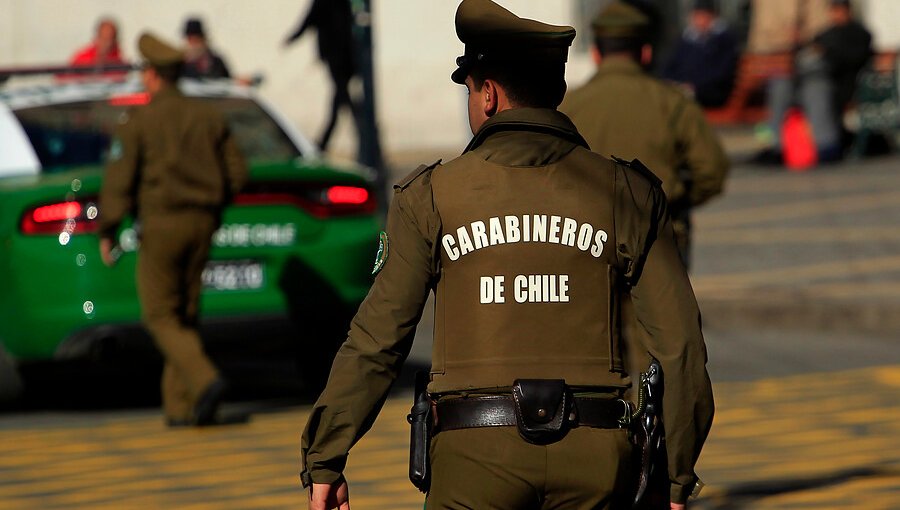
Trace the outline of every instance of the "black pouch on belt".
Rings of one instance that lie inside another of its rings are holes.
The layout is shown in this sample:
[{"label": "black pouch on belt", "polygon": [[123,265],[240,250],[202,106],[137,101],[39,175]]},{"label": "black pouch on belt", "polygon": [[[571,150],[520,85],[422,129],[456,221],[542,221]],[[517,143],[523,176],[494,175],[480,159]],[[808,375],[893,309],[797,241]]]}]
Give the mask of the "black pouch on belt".
[{"label": "black pouch on belt", "polygon": [[516,418],[519,434],[527,441],[534,444],[548,444],[558,441],[566,434],[566,416],[569,410],[571,400],[564,380],[538,379],[519,379],[514,382],[512,389],[512,394],[515,405]]}]

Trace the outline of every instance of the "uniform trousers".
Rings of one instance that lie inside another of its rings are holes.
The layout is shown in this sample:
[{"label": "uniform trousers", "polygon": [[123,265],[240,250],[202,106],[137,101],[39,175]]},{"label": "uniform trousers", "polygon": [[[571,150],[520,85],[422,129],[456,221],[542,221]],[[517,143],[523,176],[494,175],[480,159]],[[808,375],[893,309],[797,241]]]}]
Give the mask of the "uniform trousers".
[{"label": "uniform trousers", "polygon": [[218,225],[218,216],[210,212],[192,211],[155,214],[142,220],[142,234],[137,267],[137,284],[143,321],[165,360],[161,385],[164,413],[167,418],[178,420],[190,419],[194,405],[202,394],[218,376],[218,371],[204,352],[198,328],[198,313],[200,293],[202,289],[202,272],[208,257],[212,235]]},{"label": "uniform trousers", "polygon": [[438,433],[432,440],[431,451],[432,482],[426,501],[426,509],[565,510],[629,509],[637,471],[633,455],[634,449],[625,430],[578,427],[571,429],[560,441],[547,445],[530,444],[520,437],[515,427],[502,426],[453,430]]}]

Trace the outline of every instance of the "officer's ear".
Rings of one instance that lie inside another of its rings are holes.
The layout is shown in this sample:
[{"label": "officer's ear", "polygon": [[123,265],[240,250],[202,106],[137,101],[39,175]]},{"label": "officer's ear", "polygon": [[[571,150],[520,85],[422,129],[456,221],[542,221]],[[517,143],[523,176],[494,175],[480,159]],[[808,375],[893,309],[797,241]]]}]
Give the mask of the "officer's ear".
[{"label": "officer's ear", "polygon": [[500,102],[500,98],[503,93],[502,89],[497,82],[492,79],[485,79],[482,88],[476,93],[481,94],[483,112],[486,117],[491,117],[498,112]]},{"label": "officer's ear", "polygon": [[651,44],[644,44],[641,49],[641,64],[646,67],[652,63],[653,55],[653,48]]},{"label": "officer's ear", "polygon": [[603,57],[599,49],[596,45],[591,45],[591,56],[594,63],[598,66],[602,63]]}]

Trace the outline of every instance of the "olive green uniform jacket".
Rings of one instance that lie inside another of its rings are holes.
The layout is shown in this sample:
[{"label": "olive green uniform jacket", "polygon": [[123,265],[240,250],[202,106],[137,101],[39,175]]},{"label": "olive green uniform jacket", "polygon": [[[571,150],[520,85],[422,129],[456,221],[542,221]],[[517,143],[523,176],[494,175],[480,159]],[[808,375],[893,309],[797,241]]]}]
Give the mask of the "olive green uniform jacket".
[{"label": "olive green uniform jacket", "polygon": [[[629,160],[638,158],[662,180],[665,193],[672,208],[682,209],[699,205],[722,192],[724,181],[730,165],[728,159],[699,106],[674,87],[645,73],[637,63],[625,57],[609,57],[602,61],[596,74],[584,85],[568,93],[560,109],[569,116],[594,152],[608,157],[612,155]],[[691,181],[690,190],[685,185],[685,180]]]},{"label": "olive green uniform jacket", "polygon": [[695,484],[694,465],[711,424],[713,404],[698,308],[675,245],[662,191],[653,175],[593,154],[570,121],[556,110],[523,108],[503,111],[485,122],[462,156],[444,165],[423,166],[395,186],[387,221],[387,259],[351,325],[349,336],[335,358],[328,384],[314,407],[302,439],[303,483],[333,483],[343,472],[350,447],[370,428],[409,351],[428,293],[435,291],[435,323],[430,392],[438,394],[460,391],[508,388],[516,378],[559,378],[573,386],[623,388],[632,384],[625,370],[617,314],[619,294],[630,290],[638,317],[649,332],[646,349],[661,361],[666,375],[665,410],[673,500],[682,502]]},{"label": "olive green uniform jacket", "polygon": [[125,123],[120,126],[112,142],[100,197],[101,211],[99,219],[101,237],[112,238],[123,218],[129,214],[153,214],[190,209],[209,210],[217,215],[247,180],[247,167],[224,118],[212,105],[184,96],[176,88],[165,88],[153,97],[149,104],[133,109]]}]

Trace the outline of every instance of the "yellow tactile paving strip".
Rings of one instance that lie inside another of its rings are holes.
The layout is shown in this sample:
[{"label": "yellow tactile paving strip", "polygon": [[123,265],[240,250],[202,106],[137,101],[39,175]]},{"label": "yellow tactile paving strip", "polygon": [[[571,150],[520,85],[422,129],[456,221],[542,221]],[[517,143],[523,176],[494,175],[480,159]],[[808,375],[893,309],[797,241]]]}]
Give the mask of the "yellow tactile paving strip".
[{"label": "yellow tactile paving strip", "polygon": [[[74,419],[75,424],[0,431],[0,509],[15,509],[250,509],[303,508],[306,494],[299,487],[299,437],[307,415],[307,409],[255,416],[250,424],[199,430],[166,430],[157,417],[114,419],[88,426],[81,419]],[[405,480],[408,437],[405,416],[408,404],[398,400],[388,404],[373,432],[354,451],[352,468],[347,475],[353,482],[354,508],[421,508],[423,499]]]},{"label": "yellow tactile paving strip", "polygon": [[708,484],[702,508],[771,508],[900,509],[900,365],[858,370],[716,385],[717,413],[714,428],[700,461],[698,472]]},{"label": "yellow tactile paving strip", "polygon": [[[225,510],[305,508],[305,495],[297,484],[299,436],[309,408],[255,416],[251,424],[203,430],[165,430],[155,416],[91,419],[76,416],[62,424],[0,430],[0,509],[221,509]],[[714,431],[697,469],[708,485],[696,508],[825,508],[900,509],[900,365],[878,368],[716,385],[718,409]],[[356,509],[421,509],[423,498],[406,480],[407,431],[405,417],[409,405],[406,399],[390,399],[373,429],[352,452],[347,475],[351,483],[352,501]]]}]

